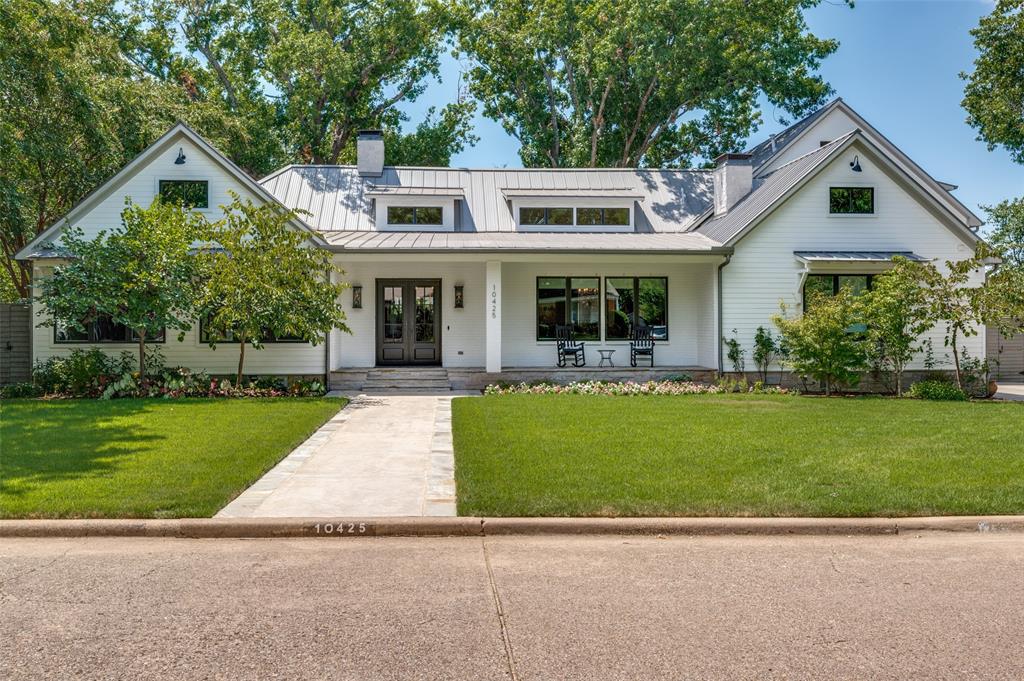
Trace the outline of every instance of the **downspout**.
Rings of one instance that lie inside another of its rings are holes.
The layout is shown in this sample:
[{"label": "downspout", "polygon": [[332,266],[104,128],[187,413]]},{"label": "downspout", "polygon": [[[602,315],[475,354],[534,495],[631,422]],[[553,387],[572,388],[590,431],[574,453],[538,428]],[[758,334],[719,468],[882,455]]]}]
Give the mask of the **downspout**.
[{"label": "downspout", "polygon": [[724,261],[717,267],[718,289],[717,293],[718,299],[717,340],[716,338],[717,348],[718,372],[720,374],[724,373],[724,363],[722,350],[723,328],[724,317],[723,312],[723,280],[722,271],[731,261],[732,254],[726,254]]}]

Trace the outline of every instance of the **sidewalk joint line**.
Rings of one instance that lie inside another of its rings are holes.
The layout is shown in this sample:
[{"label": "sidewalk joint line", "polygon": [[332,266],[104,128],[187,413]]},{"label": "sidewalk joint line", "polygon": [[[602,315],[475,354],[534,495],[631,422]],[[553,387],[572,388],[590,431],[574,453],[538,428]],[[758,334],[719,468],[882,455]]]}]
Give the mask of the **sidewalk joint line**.
[{"label": "sidewalk joint line", "polygon": [[486,537],[481,537],[482,549],[489,582],[496,609],[500,630],[505,651],[506,660],[511,681],[518,681],[518,677],[512,644],[509,636],[501,599],[497,587],[486,542]]}]

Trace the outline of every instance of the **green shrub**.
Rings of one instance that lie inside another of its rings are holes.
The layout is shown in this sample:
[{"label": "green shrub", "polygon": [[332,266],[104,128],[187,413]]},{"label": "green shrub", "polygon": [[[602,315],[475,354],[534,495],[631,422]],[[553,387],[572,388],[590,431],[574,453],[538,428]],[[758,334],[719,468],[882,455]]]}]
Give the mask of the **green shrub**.
[{"label": "green shrub", "polygon": [[[116,359],[96,348],[84,349],[76,348],[66,356],[55,356],[43,361],[37,361],[33,369],[33,382],[46,394],[62,394],[74,397],[96,397],[102,393],[106,385],[130,369],[133,361],[130,354],[126,353],[120,359]],[[128,364],[124,365],[127,357]]]},{"label": "green shrub", "polygon": [[912,385],[907,393],[912,398],[931,400],[954,401],[964,401],[968,399],[967,394],[955,385],[947,381],[925,380]]},{"label": "green shrub", "polygon": [[0,398],[6,398],[10,399],[19,398],[29,398],[42,396],[43,392],[38,386],[31,382],[23,382],[1,387],[0,388]]}]

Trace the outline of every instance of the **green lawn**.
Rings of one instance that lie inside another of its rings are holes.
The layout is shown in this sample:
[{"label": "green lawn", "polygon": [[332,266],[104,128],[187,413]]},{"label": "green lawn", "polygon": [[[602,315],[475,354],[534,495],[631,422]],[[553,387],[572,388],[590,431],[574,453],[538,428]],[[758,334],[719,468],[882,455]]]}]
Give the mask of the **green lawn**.
[{"label": "green lawn", "polygon": [[209,517],[253,482],[339,410],[345,400],[328,398],[289,399],[75,400],[0,400],[0,517]]},{"label": "green lawn", "polygon": [[459,515],[506,516],[854,516],[1024,513],[1024,403],[946,403],[878,398],[833,398],[728,395],[611,397],[571,395],[510,395],[456,399],[453,410]]}]

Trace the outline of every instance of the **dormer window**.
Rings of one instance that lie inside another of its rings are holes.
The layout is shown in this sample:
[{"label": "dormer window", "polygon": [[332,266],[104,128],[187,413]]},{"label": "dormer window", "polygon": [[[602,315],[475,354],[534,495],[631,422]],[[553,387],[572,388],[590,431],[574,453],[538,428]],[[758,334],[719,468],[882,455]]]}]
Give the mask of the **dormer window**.
[{"label": "dormer window", "polygon": [[565,207],[522,207],[520,210],[520,224],[525,225],[570,225],[574,224],[573,215],[573,209]]},{"label": "dormer window", "polygon": [[439,206],[415,206],[393,205],[387,207],[387,225],[420,225],[439,226],[443,224],[443,209]]},{"label": "dormer window", "polygon": [[209,182],[204,180],[159,180],[158,189],[161,200],[166,203],[180,204],[187,208],[205,209],[209,208]]},{"label": "dormer window", "polygon": [[579,225],[594,225],[625,226],[630,224],[629,215],[629,209],[624,207],[610,208],[581,207],[577,209],[576,222]]},{"label": "dormer window", "polygon": [[874,187],[829,187],[829,214],[861,215],[874,213]]}]

